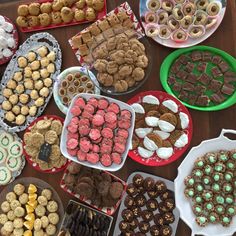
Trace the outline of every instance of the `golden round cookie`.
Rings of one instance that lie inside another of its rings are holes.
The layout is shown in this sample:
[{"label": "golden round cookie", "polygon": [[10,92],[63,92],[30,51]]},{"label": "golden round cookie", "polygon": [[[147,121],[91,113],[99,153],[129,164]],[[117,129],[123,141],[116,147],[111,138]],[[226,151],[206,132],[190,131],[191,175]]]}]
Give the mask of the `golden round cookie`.
[{"label": "golden round cookie", "polygon": [[62,131],[62,126],[63,126],[61,122],[62,121],[57,120],[53,120],[51,124],[51,130],[55,131],[57,134],[58,135],[60,135]]},{"label": "golden round cookie", "polygon": [[63,21],[63,22],[68,23],[72,21],[74,17],[74,13],[73,10],[67,7],[63,7],[61,10],[61,17]]},{"label": "golden round cookie", "polygon": [[38,148],[34,146],[31,145],[33,144],[29,145],[26,145],[25,148],[26,153],[32,157],[32,158],[38,155],[39,152],[39,148]]},{"label": "golden round cookie", "polygon": [[33,135],[32,133],[32,138],[31,145],[38,148],[42,146],[41,145],[45,142],[44,137],[42,134],[38,133],[34,133]]},{"label": "golden round cookie", "polygon": [[93,9],[97,11],[101,11],[104,7],[104,0],[92,0],[92,5]]},{"label": "golden round cookie", "polygon": [[62,23],[61,13],[59,11],[57,12],[52,12],[51,15],[52,20],[52,24],[58,24]]},{"label": "golden round cookie", "polygon": [[36,161],[39,165],[40,169],[45,170],[46,170],[50,169],[49,164],[46,162],[42,161],[38,159],[36,159]]},{"label": "golden round cookie", "polygon": [[29,12],[29,10],[28,5],[24,4],[22,5],[20,5],[17,10],[18,15],[21,16],[27,16]]},{"label": "golden round cookie", "polygon": [[29,28],[30,27],[35,27],[39,25],[39,17],[37,16],[28,16],[27,19]]},{"label": "golden round cookie", "polygon": [[54,144],[58,138],[57,133],[55,131],[51,130],[50,130],[46,132],[45,137],[45,141],[50,144]]},{"label": "golden round cookie", "polygon": [[52,121],[49,119],[44,119],[39,121],[38,121],[36,125],[36,128],[40,130],[49,128],[51,125]]},{"label": "golden round cookie", "polygon": [[40,6],[41,13],[51,13],[52,11],[52,3],[50,2],[44,2],[46,3],[42,3]]},{"label": "golden round cookie", "polygon": [[91,21],[95,20],[96,18],[96,13],[94,9],[90,7],[89,6],[86,10],[85,16],[86,14],[86,20]]},{"label": "golden round cookie", "polygon": [[56,159],[60,158],[61,153],[60,148],[58,145],[52,145],[51,148],[51,153],[49,159],[51,159],[53,161],[54,160],[58,160]]},{"label": "golden round cookie", "polygon": [[51,24],[51,15],[50,15],[47,13],[43,13],[39,15],[39,17],[40,25],[45,27]]},{"label": "golden round cookie", "polygon": [[28,8],[29,10],[29,14],[34,16],[38,16],[40,13],[40,4],[38,3],[31,3]]}]

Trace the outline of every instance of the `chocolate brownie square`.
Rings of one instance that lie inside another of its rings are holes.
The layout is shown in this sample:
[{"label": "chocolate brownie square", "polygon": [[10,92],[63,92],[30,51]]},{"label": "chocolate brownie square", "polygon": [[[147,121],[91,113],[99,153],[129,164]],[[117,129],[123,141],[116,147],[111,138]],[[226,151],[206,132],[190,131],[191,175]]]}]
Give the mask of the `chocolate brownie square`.
[{"label": "chocolate brownie square", "polygon": [[177,77],[183,80],[185,80],[188,75],[188,73],[186,71],[182,70],[181,70],[176,74],[177,76]]},{"label": "chocolate brownie square", "polygon": [[214,92],[218,92],[221,88],[223,83],[220,81],[216,80],[212,80],[209,85],[208,88],[208,89],[213,91]]},{"label": "chocolate brownie square", "polygon": [[194,85],[188,82],[185,82],[183,85],[183,90],[192,92],[193,90],[194,92],[195,86]]},{"label": "chocolate brownie square", "polygon": [[180,71],[181,67],[181,63],[179,62],[177,62],[173,64],[171,68],[171,73],[175,74],[176,73]]},{"label": "chocolate brownie square", "polygon": [[228,95],[234,94],[232,93],[235,91],[235,87],[232,85],[228,84],[224,84],[221,90],[222,93]]},{"label": "chocolate brownie square", "polygon": [[210,82],[212,78],[205,73],[201,74],[201,75],[198,79],[199,82],[205,85],[208,85]]},{"label": "chocolate brownie square", "polygon": [[176,78],[174,76],[170,75],[167,80],[167,81],[169,85],[173,85],[176,81]]},{"label": "chocolate brownie square", "polygon": [[225,99],[224,95],[221,93],[215,93],[210,96],[210,100],[214,103],[218,104],[223,102]]},{"label": "chocolate brownie square", "polygon": [[185,67],[185,71],[190,72],[188,73],[192,72],[195,66],[195,64],[194,63],[188,62],[186,66]]},{"label": "chocolate brownie square", "polygon": [[188,99],[188,94],[189,96],[188,92],[182,90],[178,96],[179,99],[185,101],[189,100]]},{"label": "chocolate brownie square", "polygon": [[178,82],[177,82],[173,85],[172,89],[177,92],[180,92],[182,88],[182,84]]},{"label": "chocolate brownie square", "polygon": [[222,58],[220,56],[216,55],[214,56],[213,56],[211,60],[214,64],[218,65],[222,60]]},{"label": "chocolate brownie square", "polygon": [[228,63],[227,63],[224,61],[222,61],[222,62],[218,64],[218,66],[223,73],[229,70],[229,66]]},{"label": "chocolate brownie square", "polygon": [[197,70],[200,72],[205,72],[206,71],[207,63],[208,62],[200,62],[197,67]]},{"label": "chocolate brownie square", "polygon": [[212,55],[211,53],[206,51],[207,52],[203,52],[202,56],[202,60],[206,62],[207,62],[211,61]]},{"label": "chocolate brownie square", "polygon": [[199,51],[193,51],[190,55],[190,56],[192,60],[192,61],[197,62],[195,61],[200,61],[202,58],[202,53]]},{"label": "chocolate brownie square", "polygon": [[211,100],[207,97],[209,96],[203,95],[202,95],[198,97],[196,101],[196,105],[203,106],[208,106],[208,105],[210,101]]},{"label": "chocolate brownie square", "polygon": [[194,105],[197,99],[197,95],[195,94],[189,94],[189,96],[188,100],[189,98],[188,102],[190,105]]},{"label": "chocolate brownie square", "polygon": [[218,67],[213,67],[211,70],[213,77],[215,78],[219,77],[223,75],[221,71]]},{"label": "chocolate brownie square", "polygon": [[188,56],[184,55],[181,55],[178,59],[178,60],[181,64],[185,65],[191,60]]},{"label": "chocolate brownie square", "polygon": [[193,84],[195,84],[197,82],[198,78],[197,76],[191,73],[189,74],[188,74],[187,78],[184,80]]},{"label": "chocolate brownie square", "polygon": [[205,93],[206,89],[206,87],[202,85],[198,84],[199,85],[195,86],[195,92],[197,95],[201,95]]}]

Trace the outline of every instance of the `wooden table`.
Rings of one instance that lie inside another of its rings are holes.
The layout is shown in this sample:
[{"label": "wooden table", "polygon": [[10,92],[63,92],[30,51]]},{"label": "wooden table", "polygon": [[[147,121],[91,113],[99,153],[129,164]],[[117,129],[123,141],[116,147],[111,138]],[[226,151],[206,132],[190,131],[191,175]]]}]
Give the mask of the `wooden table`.
[{"label": "wooden table", "polygon": [[[217,112],[203,112],[192,110],[190,110],[193,120],[194,126],[194,133],[190,148],[197,145],[203,140],[216,137],[218,136],[222,128],[227,128],[236,129],[236,106]],[[228,0],[228,4],[225,16],[222,23],[215,33],[208,39],[201,44],[207,45],[219,48],[236,57],[236,4],[235,0]],[[163,90],[159,78],[159,72],[160,66],[165,57],[170,54],[174,50],[162,46],[150,39],[150,43],[152,47],[153,67],[150,77],[140,89],[129,95],[117,97],[119,100],[126,101],[139,92],[150,90]],[[135,171],[142,171],[166,178],[173,181],[177,175],[177,169],[187,153],[177,161],[169,165],[162,167],[147,167],[139,164],[128,158],[123,168],[114,174],[126,180],[129,175]],[[84,25],[60,28],[47,31],[57,39],[61,47],[63,56],[62,66],[62,70],[79,64],[68,43],[67,40],[87,26],[86,24]],[[66,206],[69,199],[71,199],[70,195],[61,190],[59,185],[59,181],[62,177],[62,173],[54,174],[44,174],[36,171],[30,166],[27,163],[21,176],[36,177],[42,179],[52,185],[59,194],[65,206]],[[8,16],[15,23],[16,15],[16,11],[19,1],[10,1],[0,0],[0,14]],[[49,103],[43,114],[55,114],[64,117],[64,115],[60,112],[52,98]],[[186,236],[191,235],[190,229],[180,220],[177,231],[176,236]],[[131,6],[137,17],[139,17],[139,0],[127,0]],[[108,12],[123,2],[125,0],[107,0],[108,6]],[[20,44],[24,42],[32,33],[22,33],[19,31]],[[4,74],[5,64],[0,67],[0,75]],[[113,230],[111,230],[110,236],[117,236],[112,234]],[[113,218],[116,219],[116,213]]]}]

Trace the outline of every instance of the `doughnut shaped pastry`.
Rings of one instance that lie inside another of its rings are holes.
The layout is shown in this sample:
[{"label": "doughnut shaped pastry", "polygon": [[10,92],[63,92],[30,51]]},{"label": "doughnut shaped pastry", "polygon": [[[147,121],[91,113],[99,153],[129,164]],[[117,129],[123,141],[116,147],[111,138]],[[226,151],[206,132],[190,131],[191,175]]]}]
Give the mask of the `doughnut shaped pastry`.
[{"label": "doughnut shaped pastry", "polygon": [[161,7],[161,3],[160,0],[149,0],[147,3],[147,8],[152,11],[155,12]]}]

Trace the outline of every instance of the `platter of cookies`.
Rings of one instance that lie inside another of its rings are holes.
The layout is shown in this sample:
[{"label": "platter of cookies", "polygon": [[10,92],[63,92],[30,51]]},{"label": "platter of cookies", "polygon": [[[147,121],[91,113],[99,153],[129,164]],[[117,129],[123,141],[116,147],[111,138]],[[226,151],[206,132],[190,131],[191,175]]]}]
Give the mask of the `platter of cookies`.
[{"label": "platter of cookies", "polygon": [[15,26],[10,19],[5,16],[0,15],[0,65],[1,65],[9,61],[16,50],[18,46],[18,41],[19,41],[18,37],[18,33],[16,28]]},{"label": "platter of cookies", "polygon": [[134,110],[127,104],[111,98],[99,95],[82,93],[74,97],[69,109],[63,126],[62,137],[60,145],[62,153],[66,158],[83,165],[93,168],[109,171],[116,171],[123,167],[126,160],[132,137],[135,117]]},{"label": "platter of cookies", "polygon": [[235,196],[235,174],[233,173],[235,169],[236,159],[235,141],[228,138],[225,134],[236,134],[236,130],[223,129],[219,137],[201,142],[198,146],[192,148],[178,169],[178,175],[175,181],[175,193],[176,205],[180,212],[180,215],[183,220],[192,230],[192,235],[199,234],[208,236],[213,235],[225,236],[234,234],[236,225]]},{"label": "platter of cookies", "polygon": [[46,234],[49,235],[57,235],[64,214],[64,210],[63,205],[56,191],[47,183],[39,179],[31,177],[25,177],[17,180],[13,183],[4,188],[0,195],[1,204],[0,213],[0,228],[1,235],[21,235],[34,236]]},{"label": "platter of cookies", "polygon": [[20,175],[25,165],[25,157],[23,154],[23,146],[22,141],[17,135],[17,134],[6,131],[4,129],[0,128],[0,186],[2,185],[6,185],[10,183],[15,180],[16,177]]},{"label": "platter of cookies", "polygon": [[175,236],[179,219],[179,212],[175,205],[174,194],[174,186],[173,182],[163,178],[141,172],[133,172],[128,178],[126,192],[122,200],[117,219],[114,232],[114,235],[120,236],[125,235],[143,235],[145,236],[156,235]]},{"label": "platter of cookies", "polygon": [[236,94],[235,90],[236,86],[236,59],[222,50],[207,46],[195,46],[187,49],[180,49],[170,54],[163,62],[160,71],[160,80],[165,90],[170,94],[176,97],[183,102],[184,105],[193,109],[204,111],[215,111],[224,109],[236,104]]},{"label": "platter of cookies", "polygon": [[128,102],[135,111],[135,125],[131,149],[128,155],[134,160],[144,165],[153,166],[161,166],[166,165],[178,159],[187,149],[191,141],[193,129],[192,120],[189,112],[183,104],[173,97],[161,91],[146,91],[138,94],[129,100]]},{"label": "platter of cookies", "polygon": [[53,83],[60,71],[61,67],[61,52],[59,44],[53,36],[45,32],[41,33],[35,34],[28,38],[19,48],[12,58],[5,71],[3,77],[0,89],[1,94],[0,99],[1,106],[0,117],[0,122],[1,126],[11,131],[18,132],[23,130],[42,113],[50,99],[52,94]]},{"label": "platter of cookies", "polygon": [[106,15],[106,0],[43,0],[39,0],[34,2],[30,1],[19,5],[17,11],[17,15],[16,22],[22,32],[29,32],[36,31],[53,29],[55,28],[69,26],[87,23],[98,19]]},{"label": "platter of cookies", "polygon": [[126,188],[126,184],[124,181],[108,172],[103,171],[84,166],[74,162],[71,162],[67,167],[61,180],[60,185],[62,189],[71,195],[75,197],[96,209],[103,212],[108,215],[113,215],[119,206],[125,190]]},{"label": "platter of cookies", "polygon": [[92,81],[95,80],[95,75],[84,67],[70,67],[62,72],[57,78],[54,84],[53,93],[54,99],[56,104],[62,113],[66,114],[68,110],[68,108],[74,96],[80,93],[100,94],[100,90],[96,87],[94,85]]},{"label": "platter of cookies", "polygon": [[78,202],[71,200],[70,200],[65,211],[65,213],[59,234],[57,235],[59,236],[63,236],[68,235],[72,236],[83,235],[98,235],[105,236],[109,235],[110,229],[111,231],[111,226],[113,221],[112,217],[105,214]]},{"label": "platter of cookies", "polygon": [[181,0],[140,0],[140,15],[143,27],[145,28],[146,35],[162,45],[173,48],[183,48],[193,46],[202,42],[212,35],[220,25],[223,19],[225,14],[227,1],[221,0],[198,0],[194,1],[188,0],[187,1]]},{"label": "platter of cookies", "polygon": [[52,115],[46,115],[40,117],[33,122],[31,124],[26,130],[24,134],[23,140],[23,144],[24,152],[26,159],[31,166],[38,171],[46,173],[56,173],[62,171],[68,165],[68,161],[63,155],[60,150],[60,143],[62,130],[64,119],[60,117]]}]

